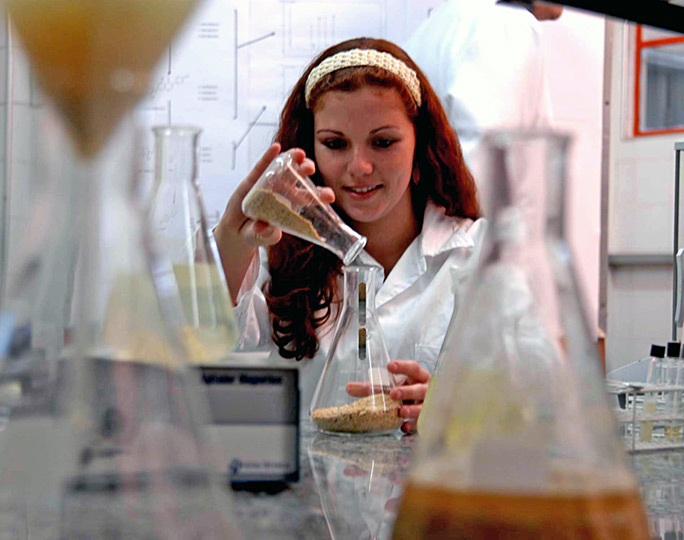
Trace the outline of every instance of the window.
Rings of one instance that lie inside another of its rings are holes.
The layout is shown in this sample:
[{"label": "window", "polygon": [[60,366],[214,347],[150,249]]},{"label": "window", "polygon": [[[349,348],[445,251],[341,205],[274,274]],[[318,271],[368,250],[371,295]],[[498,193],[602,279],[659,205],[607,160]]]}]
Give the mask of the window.
[{"label": "window", "polygon": [[637,26],[635,45],[635,58],[636,62],[634,136],[655,135],[684,132],[684,35],[647,27]]}]

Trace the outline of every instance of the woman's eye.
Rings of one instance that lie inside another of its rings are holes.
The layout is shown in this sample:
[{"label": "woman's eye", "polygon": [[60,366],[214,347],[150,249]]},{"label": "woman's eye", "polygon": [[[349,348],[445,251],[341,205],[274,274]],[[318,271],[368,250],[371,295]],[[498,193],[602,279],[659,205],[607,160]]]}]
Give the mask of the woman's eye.
[{"label": "woman's eye", "polygon": [[395,141],[391,139],[386,139],[382,138],[384,139],[376,139],[374,142],[375,146],[381,148],[387,148],[391,146]]},{"label": "woman's eye", "polygon": [[321,143],[327,148],[335,150],[336,149],[341,149],[345,147],[346,145],[345,141],[341,139],[328,139],[330,140],[325,140]]}]

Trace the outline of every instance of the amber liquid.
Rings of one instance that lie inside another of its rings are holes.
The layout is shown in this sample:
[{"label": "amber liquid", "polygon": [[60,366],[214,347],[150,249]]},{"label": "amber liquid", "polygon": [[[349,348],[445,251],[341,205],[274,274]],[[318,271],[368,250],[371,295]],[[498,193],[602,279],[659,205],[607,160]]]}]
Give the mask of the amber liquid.
[{"label": "amber liquid", "polygon": [[80,153],[85,156],[92,156],[100,149],[120,119],[147,91],[149,73],[194,5],[197,0],[5,0],[6,6],[19,33],[43,88],[55,102],[63,116],[67,119]]},{"label": "amber liquid", "polygon": [[610,492],[594,494],[517,495],[470,492],[452,492],[445,489],[410,485],[405,490],[393,534],[393,540],[466,540],[543,540],[649,540],[647,522],[638,492]]}]

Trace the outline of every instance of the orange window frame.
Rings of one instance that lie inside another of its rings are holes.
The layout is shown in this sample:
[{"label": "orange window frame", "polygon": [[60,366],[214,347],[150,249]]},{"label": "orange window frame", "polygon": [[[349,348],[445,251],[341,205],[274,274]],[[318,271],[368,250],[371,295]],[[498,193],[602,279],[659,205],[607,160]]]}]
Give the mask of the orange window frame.
[{"label": "orange window frame", "polygon": [[638,25],[636,28],[635,51],[635,71],[634,116],[634,137],[643,136],[671,134],[684,132],[684,128],[677,128],[650,130],[642,130],[640,126],[641,116],[641,82],[642,78],[641,63],[642,49],[674,44],[684,43],[684,36],[679,36],[650,40],[644,40],[642,26]]}]

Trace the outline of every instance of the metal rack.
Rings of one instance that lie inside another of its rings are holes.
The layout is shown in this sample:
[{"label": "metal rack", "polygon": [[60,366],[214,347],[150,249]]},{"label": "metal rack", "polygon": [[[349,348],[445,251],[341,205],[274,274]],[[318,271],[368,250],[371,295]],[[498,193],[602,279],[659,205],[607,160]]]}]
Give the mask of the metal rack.
[{"label": "metal rack", "polygon": [[[675,449],[684,449],[684,385],[658,385],[639,383],[628,383],[616,381],[607,381],[607,392],[613,397],[616,415],[620,425],[620,432],[630,453]],[[643,407],[647,403],[651,405],[651,409]]]}]

